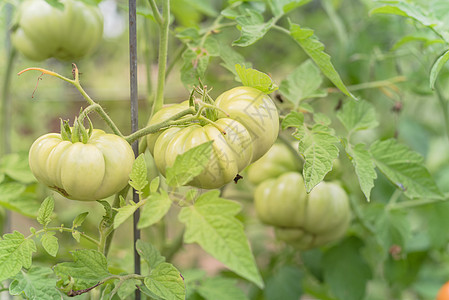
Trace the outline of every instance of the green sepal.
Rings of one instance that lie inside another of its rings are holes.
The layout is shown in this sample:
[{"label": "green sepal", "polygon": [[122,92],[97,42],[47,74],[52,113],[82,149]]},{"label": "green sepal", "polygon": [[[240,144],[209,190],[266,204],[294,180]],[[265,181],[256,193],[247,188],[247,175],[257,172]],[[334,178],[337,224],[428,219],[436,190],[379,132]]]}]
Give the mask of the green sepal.
[{"label": "green sepal", "polygon": [[61,130],[60,132],[62,140],[67,141],[71,141],[71,130],[69,125],[67,121],[60,119],[61,124],[60,126]]},{"label": "green sepal", "polygon": [[71,137],[72,143],[80,142],[80,138],[79,125],[78,119],[76,116],[73,125],[72,135]]}]

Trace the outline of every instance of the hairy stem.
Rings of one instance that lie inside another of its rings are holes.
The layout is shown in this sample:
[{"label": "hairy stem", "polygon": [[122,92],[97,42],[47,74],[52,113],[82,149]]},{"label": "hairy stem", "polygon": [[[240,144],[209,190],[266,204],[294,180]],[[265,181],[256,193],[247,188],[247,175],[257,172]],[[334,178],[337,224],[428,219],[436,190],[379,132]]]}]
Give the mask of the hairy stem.
[{"label": "hairy stem", "polygon": [[77,230],[73,228],[63,227],[46,227],[46,228],[39,230],[32,234],[26,237],[26,239],[28,239],[38,235],[45,232],[52,231],[66,232],[70,232],[72,233],[76,231],[80,232],[80,236],[93,243],[97,245],[97,246],[100,245],[100,242],[94,238],[89,236],[84,233]]},{"label": "hairy stem", "polygon": [[11,150],[10,140],[11,122],[11,116],[12,118],[11,109],[11,99],[9,95],[11,75],[12,75],[13,64],[15,60],[16,55],[16,51],[13,47],[9,53],[5,76],[3,80],[2,97],[0,106],[0,110],[2,111],[1,123],[2,141],[1,140],[0,154],[8,154]]}]

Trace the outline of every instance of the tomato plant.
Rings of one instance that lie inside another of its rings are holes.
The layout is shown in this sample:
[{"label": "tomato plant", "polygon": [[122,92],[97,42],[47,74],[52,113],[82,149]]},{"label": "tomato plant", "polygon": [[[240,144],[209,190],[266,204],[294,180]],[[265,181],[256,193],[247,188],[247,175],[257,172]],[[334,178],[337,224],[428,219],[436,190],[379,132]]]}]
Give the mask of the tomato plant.
[{"label": "tomato plant", "polygon": [[94,50],[102,38],[103,30],[103,17],[98,7],[94,5],[79,1],[73,0],[66,0],[59,2],[60,6],[56,7],[52,6],[44,0],[30,0],[22,2],[18,9],[16,19],[11,36],[12,43],[22,54],[32,60],[40,61],[52,57],[62,60],[72,60],[81,58]]}]

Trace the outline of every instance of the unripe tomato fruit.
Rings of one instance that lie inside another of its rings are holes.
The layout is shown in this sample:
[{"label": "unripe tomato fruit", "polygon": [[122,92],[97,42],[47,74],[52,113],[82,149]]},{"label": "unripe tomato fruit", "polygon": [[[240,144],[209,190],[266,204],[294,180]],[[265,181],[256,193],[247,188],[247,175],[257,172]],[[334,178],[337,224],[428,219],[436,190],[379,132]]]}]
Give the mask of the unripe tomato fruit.
[{"label": "unripe tomato fruit", "polygon": [[449,282],[446,282],[440,289],[438,292],[436,300],[449,300]]},{"label": "unripe tomato fruit", "polygon": [[[209,141],[213,141],[210,159],[203,172],[194,178],[189,184],[196,187],[208,189],[218,188],[232,181],[238,173],[255,160],[255,156],[263,155],[273,144],[276,139],[279,129],[278,114],[273,102],[267,95],[253,88],[245,87],[240,87],[232,89],[236,92],[217,98],[216,105],[228,113],[229,117],[219,113],[218,119],[214,122],[227,133],[223,134],[212,124],[203,125],[199,123],[193,123],[181,126],[175,126],[157,133],[148,135],[147,140],[148,147],[154,158],[158,170],[165,176],[166,169],[174,164],[176,157],[194,147]],[[182,103],[164,107],[151,118],[149,125],[157,124],[188,108],[188,100]],[[260,115],[263,119],[258,119],[250,115],[252,113]],[[265,136],[257,136],[258,131],[265,131]],[[248,115],[243,112],[247,111]]]},{"label": "unripe tomato fruit", "polygon": [[74,143],[62,139],[61,134],[55,133],[46,134],[38,138],[31,147],[29,153],[29,163],[31,171],[39,181],[68,198],[74,200],[93,201],[108,197],[120,191],[127,185],[134,160],[134,154],[130,145],[122,138],[113,134],[107,134],[101,130],[94,129],[91,136],[86,144],[80,142]]},{"label": "unripe tomato fruit", "polygon": [[301,249],[308,249],[319,246],[342,237],[348,228],[351,216],[348,197],[346,193],[338,184],[331,182],[321,182],[307,195],[302,174],[294,172],[288,172],[275,179],[270,179],[263,182],[256,188],[254,198],[257,215],[262,222],[276,227],[275,231],[278,239],[283,240]]},{"label": "unripe tomato fruit", "polygon": [[264,181],[268,179],[275,178],[285,173],[290,172],[298,172],[301,168],[300,164],[294,154],[285,144],[281,143],[275,143],[268,152],[264,155],[258,160],[252,164],[247,168],[247,175],[246,177],[252,184],[257,185]]},{"label": "unripe tomato fruit", "polygon": [[103,16],[97,6],[89,5],[81,1],[73,0],[60,0],[64,7],[62,10],[52,6],[44,0],[28,0],[21,3],[18,9],[11,36],[11,40],[16,49],[28,58],[32,60],[40,61],[52,57],[62,60],[72,60],[80,58],[93,51],[102,38],[103,30]]}]

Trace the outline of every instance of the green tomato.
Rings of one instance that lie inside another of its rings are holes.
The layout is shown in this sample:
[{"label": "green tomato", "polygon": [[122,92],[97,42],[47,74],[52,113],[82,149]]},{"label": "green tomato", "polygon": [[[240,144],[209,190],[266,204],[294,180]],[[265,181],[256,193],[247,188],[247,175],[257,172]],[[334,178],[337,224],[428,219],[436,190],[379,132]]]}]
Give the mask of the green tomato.
[{"label": "green tomato", "polygon": [[[251,136],[254,151],[252,161],[254,162],[264,155],[272,146],[278,137],[279,129],[279,117],[277,109],[274,103],[268,95],[254,88],[245,86],[240,86],[227,91],[218,96],[215,103],[221,109],[228,113],[230,118],[240,122],[249,132]],[[224,117],[223,112],[219,116]]]},{"label": "green tomato", "polygon": [[52,57],[62,60],[72,60],[80,58],[93,51],[102,38],[103,30],[103,17],[98,7],[86,4],[85,2],[73,0],[60,0],[64,7],[62,10],[49,5],[45,0],[26,0],[19,6],[16,17],[16,21],[11,34],[11,40],[16,49],[31,60],[40,61]]},{"label": "green tomato", "polygon": [[299,162],[295,155],[285,144],[281,143],[275,143],[268,152],[264,155],[258,160],[252,164],[247,168],[247,178],[252,184],[257,185],[266,180],[271,178],[275,178],[285,173],[299,171],[301,166]]},{"label": "green tomato", "polygon": [[345,233],[349,225],[351,216],[349,202],[347,194],[337,183],[331,182],[321,182],[307,195],[303,179],[300,173],[290,172],[282,175],[276,179],[270,179],[263,182],[256,188],[254,197],[256,212],[261,221],[270,225],[276,226],[276,233],[279,239],[293,244],[299,248],[304,249],[320,246],[331,241],[338,239]]},{"label": "green tomato", "polygon": [[[174,164],[176,157],[194,147],[209,141],[213,141],[211,157],[203,172],[194,178],[189,184],[200,188],[211,189],[220,187],[234,179],[236,174],[248,166],[252,159],[253,151],[253,147],[250,134],[243,125],[236,121],[228,118],[221,118],[214,122],[226,132],[224,136],[214,125],[210,124],[203,126],[197,123],[182,127],[173,127],[156,134],[152,134],[147,137],[148,145],[150,150],[153,155],[158,170],[165,176],[166,169]],[[158,123],[174,113],[188,108],[188,101],[180,104],[175,105],[164,108],[157,112],[151,120],[150,124]]]},{"label": "green tomato", "polygon": [[[212,124],[191,123],[181,126],[176,126],[147,136],[148,147],[155,160],[158,169],[164,176],[167,168],[173,165],[176,157],[192,148],[208,141],[214,141],[212,145],[213,149],[209,162],[203,172],[192,180],[189,184],[196,187],[208,189],[218,188],[232,181],[238,173],[270,149],[277,137],[279,129],[278,115],[275,105],[267,95],[253,88],[245,87],[239,87],[230,90],[234,92],[227,95],[223,94],[218,98],[215,104],[228,113],[229,117],[219,113],[218,119],[214,122],[226,132],[225,136]],[[148,124],[153,125],[164,121],[179,112],[188,108],[188,100],[180,104],[165,106],[152,117]]]},{"label": "green tomato", "polygon": [[74,200],[93,201],[108,197],[120,191],[127,185],[134,160],[134,154],[130,145],[122,138],[113,134],[107,134],[101,130],[94,129],[91,136],[86,144],[79,142],[75,143],[63,140],[60,134],[50,133],[39,137],[32,145],[29,152],[29,162],[30,168],[37,180],[66,197]]}]

